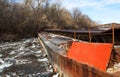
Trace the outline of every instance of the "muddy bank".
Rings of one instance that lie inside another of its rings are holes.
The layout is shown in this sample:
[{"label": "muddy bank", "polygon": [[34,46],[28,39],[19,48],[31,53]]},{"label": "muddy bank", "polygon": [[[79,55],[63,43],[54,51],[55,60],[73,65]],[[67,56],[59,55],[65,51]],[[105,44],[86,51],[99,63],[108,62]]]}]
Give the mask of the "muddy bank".
[{"label": "muddy bank", "polygon": [[16,41],[15,42],[21,41],[20,40],[25,38],[28,39],[32,37],[37,37],[37,33],[36,35],[30,34],[32,35],[28,34],[16,34],[6,33],[2,33],[4,34],[0,34],[0,43],[3,42],[9,42],[14,41],[12,42]]}]

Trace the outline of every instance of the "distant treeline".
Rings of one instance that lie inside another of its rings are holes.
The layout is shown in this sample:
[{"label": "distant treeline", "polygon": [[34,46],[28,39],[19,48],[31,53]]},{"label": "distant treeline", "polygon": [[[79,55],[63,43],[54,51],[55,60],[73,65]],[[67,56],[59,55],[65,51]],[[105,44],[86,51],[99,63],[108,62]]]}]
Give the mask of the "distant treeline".
[{"label": "distant treeline", "polygon": [[52,4],[51,5],[50,0],[24,0],[24,2],[22,3],[17,3],[13,1],[15,0],[0,0],[0,41],[4,41],[13,40],[25,37],[30,37],[37,36],[37,33],[43,31],[45,29],[76,29],[92,27],[90,28],[96,28],[96,23],[90,19],[87,15],[82,14],[79,10],[80,9],[73,9],[72,13],[63,8],[61,8],[61,5],[57,3],[56,4]]}]

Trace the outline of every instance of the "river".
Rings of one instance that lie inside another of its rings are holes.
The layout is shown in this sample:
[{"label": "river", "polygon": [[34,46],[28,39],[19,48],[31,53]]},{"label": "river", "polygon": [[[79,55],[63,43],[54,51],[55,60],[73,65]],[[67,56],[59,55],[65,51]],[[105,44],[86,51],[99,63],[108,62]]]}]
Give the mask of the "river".
[{"label": "river", "polygon": [[38,42],[39,41],[35,38],[30,38],[28,39],[22,39],[21,41],[15,42],[6,42],[0,43],[0,76],[3,77],[58,77],[58,75],[53,75],[53,70],[51,64],[48,59],[46,54],[43,49]]}]

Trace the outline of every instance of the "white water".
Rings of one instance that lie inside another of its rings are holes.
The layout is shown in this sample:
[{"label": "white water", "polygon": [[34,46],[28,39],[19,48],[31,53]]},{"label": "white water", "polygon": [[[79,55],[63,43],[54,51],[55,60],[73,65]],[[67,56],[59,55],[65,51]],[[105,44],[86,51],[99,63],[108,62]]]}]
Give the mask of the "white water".
[{"label": "white water", "polygon": [[[35,76],[42,77],[49,77],[49,76],[53,71],[51,65],[50,65],[45,53],[42,48],[39,44],[37,39],[35,38],[32,38],[28,39],[22,39],[21,41],[17,42],[10,42],[0,43],[0,76],[3,77],[12,77],[12,76],[16,77],[20,76],[27,77],[25,76],[30,77],[37,77]],[[55,77],[59,77],[56,75],[52,76]],[[30,67],[29,70],[28,69],[27,71],[28,67]]]}]

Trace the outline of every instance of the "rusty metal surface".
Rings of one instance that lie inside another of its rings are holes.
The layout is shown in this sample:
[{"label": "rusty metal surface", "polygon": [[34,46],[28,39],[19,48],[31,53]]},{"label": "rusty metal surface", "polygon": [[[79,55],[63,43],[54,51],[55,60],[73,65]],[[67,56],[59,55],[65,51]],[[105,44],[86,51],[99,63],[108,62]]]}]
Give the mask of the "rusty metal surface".
[{"label": "rusty metal surface", "polygon": [[117,75],[115,76],[114,74],[110,74],[99,70],[93,67],[89,67],[91,66],[85,64],[79,63],[71,59],[70,59],[64,55],[61,54],[57,52],[56,53],[57,49],[55,50],[51,49],[47,44],[46,45],[43,39],[42,37],[42,40],[39,36],[40,39],[44,44],[46,48],[50,59],[51,59],[52,63],[57,65],[58,67],[59,65],[59,69],[67,75],[67,77],[119,77]]},{"label": "rusty metal surface", "polygon": [[[81,34],[88,34],[89,32],[89,30],[88,29],[84,29],[74,30],[66,30],[52,29],[46,29],[43,31],[50,32],[62,32],[66,33],[64,32],[70,33],[74,33],[75,32]],[[112,27],[111,27],[106,30],[96,29],[92,29],[90,30],[92,34],[96,34],[105,33],[110,33],[108,32],[112,31]],[[114,22],[114,29],[116,30],[120,30],[120,24],[115,24]],[[111,24],[110,24],[109,25],[113,25]],[[105,24],[107,25],[109,24]]]},{"label": "rusty metal surface", "polygon": [[[47,32],[57,33],[55,34],[61,34],[66,36],[73,37],[71,38],[75,37],[74,34],[75,36],[76,34],[76,38],[81,40],[88,41],[91,39],[92,42],[103,42],[112,43],[112,29],[104,30],[97,30],[99,29],[95,30],[90,30],[90,32],[89,34],[89,30],[85,29],[87,30],[63,30],[49,29],[44,30]],[[115,41],[115,45],[116,45],[120,44],[120,36],[119,38],[120,31],[120,27],[119,29],[117,28],[113,28],[115,29],[114,32],[115,36],[115,40],[113,41]],[[90,34],[91,36],[88,35]]]},{"label": "rusty metal surface", "polygon": [[113,45],[109,43],[95,43],[85,42],[81,41],[83,42],[73,42],[71,46],[69,51],[67,51],[67,56],[72,59],[77,61],[83,63],[93,66],[103,71],[106,71],[106,66],[107,68],[110,57]]},{"label": "rusty metal surface", "polygon": [[[75,32],[81,34],[89,34],[89,31],[87,29],[81,30],[83,29],[79,30],[65,30],[53,29],[45,29],[46,32],[55,32],[68,33],[74,33]],[[91,33],[94,34],[98,34],[103,32],[104,31],[106,30],[100,30],[96,29],[98,30],[91,30]]]}]

